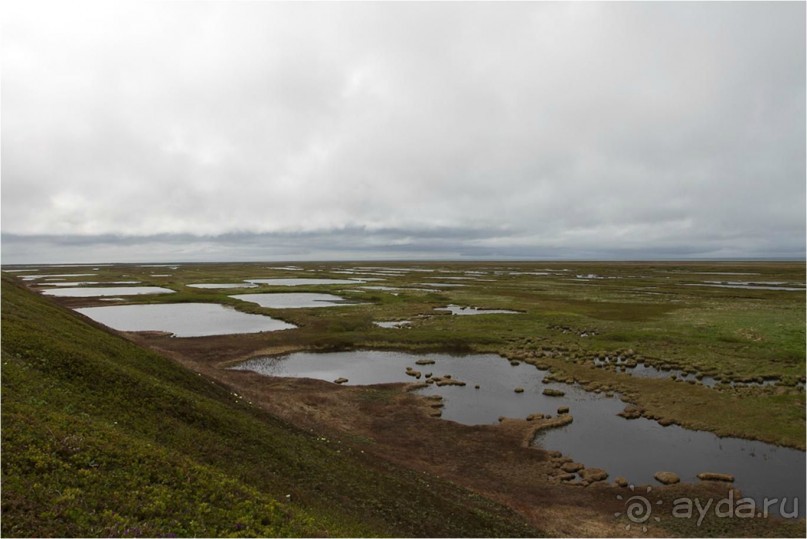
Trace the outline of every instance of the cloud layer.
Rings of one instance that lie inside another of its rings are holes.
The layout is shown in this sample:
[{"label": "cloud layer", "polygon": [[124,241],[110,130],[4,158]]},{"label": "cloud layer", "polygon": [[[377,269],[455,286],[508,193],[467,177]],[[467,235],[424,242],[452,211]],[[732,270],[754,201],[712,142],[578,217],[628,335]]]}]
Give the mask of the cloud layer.
[{"label": "cloud layer", "polygon": [[365,253],[410,252],[465,256],[555,256],[567,252],[598,257],[641,256],[805,256],[805,7],[803,3],[380,3],[148,2],[88,4],[24,2],[4,8],[2,56],[2,219],[4,263],[47,254],[81,244],[86,251],[113,241],[118,258],[147,258],[155,241],[172,253],[172,238],[193,238],[197,245],[220,244],[209,257],[272,257],[271,245],[292,245],[295,252]]}]

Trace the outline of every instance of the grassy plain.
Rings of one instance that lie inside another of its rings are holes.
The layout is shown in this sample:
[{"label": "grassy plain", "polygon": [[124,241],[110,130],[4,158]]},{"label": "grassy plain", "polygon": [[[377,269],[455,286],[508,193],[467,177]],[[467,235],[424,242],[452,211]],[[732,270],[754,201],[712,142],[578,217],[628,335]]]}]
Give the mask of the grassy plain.
[{"label": "grassy plain", "polygon": [[[804,284],[805,266],[799,263],[426,263],[408,265],[429,271],[391,271],[385,268],[406,268],[407,264],[322,264],[299,264],[300,270],[276,269],[266,264],[227,264],[181,265],[174,269],[129,266],[101,267],[97,280],[138,279],[144,284],[170,287],[178,293],[128,301],[225,303],[245,312],[268,314],[300,326],[298,330],[265,335],[260,341],[267,347],[289,344],[309,348],[354,348],[367,347],[421,350],[492,351],[515,357],[535,355],[561,376],[614,387],[654,415],[687,426],[801,448],[805,446],[804,391],[794,387],[805,375],[805,292],[704,286],[707,281]],[[777,386],[711,389],[698,385],[688,387],[667,379],[647,379],[595,368],[590,359],[632,349],[650,365],[681,369],[737,382],[775,378]],[[229,297],[235,293],[286,292],[332,292],[366,304],[324,309],[268,309]],[[364,276],[381,279],[364,285],[400,288],[394,291],[373,290],[351,285],[269,286],[239,290],[194,289],[188,283],[235,282],[251,278],[360,278]],[[524,311],[520,315],[453,316],[433,310],[449,303]],[[374,321],[411,319],[409,329],[382,329]],[[253,343],[230,350],[236,359],[257,352]],[[463,285],[426,290],[429,282]],[[73,299],[66,304],[90,304],[86,299]],[[150,277],[156,272],[170,277]]]},{"label": "grassy plain", "polygon": [[[118,518],[96,511],[92,528],[75,528],[91,536],[155,521],[163,532],[237,534],[226,519],[236,501],[220,502],[227,509],[213,517],[198,516],[193,502],[222,491],[225,484],[251,490],[237,500],[259,500],[244,525],[245,534],[458,535],[540,534],[483,496],[468,507],[474,519],[442,522],[438,515],[452,512],[464,496],[432,475],[452,474],[436,464],[406,462],[379,449],[376,453],[406,466],[431,470],[427,492],[399,466],[364,463],[360,449],[384,445],[371,434],[392,431],[394,423],[361,424],[356,408],[396,414],[404,397],[389,389],[362,390],[276,383],[271,390],[255,388],[253,396],[266,399],[266,414],[248,406],[208,378],[247,389],[263,381],[220,368],[246,358],[293,349],[380,348],[423,351],[494,352],[550,368],[555,378],[574,380],[589,387],[614,390],[642,408],[644,415],[694,428],[805,449],[805,292],[797,291],[713,287],[706,281],[772,283],[801,287],[805,281],[804,263],[434,263],[304,263],[291,270],[279,264],[193,264],[154,268],[135,265],[99,266],[87,281],[135,280],[176,290],[176,294],[127,298],[126,303],[213,302],[295,323],[299,329],[261,334],[184,339],[156,336],[130,338],[203,374],[199,377],[129,343],[78,323],[78,317],[54,309],[49,300],[31,299],[4,278],[3,327],[4,514],[26,514],[31,523],[37,520],[13,494],[7,497],[6,456],[12,447],[28,455],[30,446],[58,462],[46,465],[62,472],[61,484],[82,470],[64,467],[75,455],[58,453],[63,441],[75,428],[99,458],[108,452],[98,441],[110,437],[107,447],[128,447],[122,458],[151,463],[139,453],[152,449],[220,474],[207,491],[188,487],[174,502],[193,514],[180,525],[131,507]],[[661,378],[643,378],[595,366],[592,358],[629,352],[653,366],[675,368],[718,378],[725,383],[713,388]],[[320,309],[267,309],[228,296],[255,292],[327,292],[363,303]],[[189,288],[190,283],[220,283],[272,277],[375,278],[382,280],[351,285],[281,286],[224,290]],[[696,530],[681,520],[662,532],[677,535],[800,535],[804,527],[766,527],[760,523],[714,522]],[[274,419],[277,414],[307,429],[318,429],[318,419],[309,417],[311,408],[288,406],[306,397],[335,410],[329,419],[346,444],[341,452]],[[9,475],[40,485],[39,502],[58,500],[77,515],[86,513],[87,502],[66,501],[42,480],[42,472],[31,455],[12,460]],[[127,402],[142,402],[140,390],[126,389],[111,400],[105,388],[156,384],[170,395],[191,383],[193,397],[167,398],[149,385],[148,427],[129,445],[140,410],[121,413]],[[544,533],[595,535],[615,533],[607,527],[552,527],[546,517],[505,497],[496,499],[516,509]],[[519,310],[517,315],[453,316],[433,309],[450,304]],[[57,302],[69,307],[110,304],[90,298],[59,298]],[[476,493],[496,492],[481,475],[464,483]],[[95,506],[134,479],[130,477],[101,489]],[[388,435],[390,448],[410,442],[403,427]],[[408,329],[383,329],[373,321],[411,320]],[[89,409],[68,397],[86,392],[96,396]],[[256,518],[264,502],[281,516],[263,521]],[[113,426],[119,415],[131,426],[125,440]],[[78,359],[94,366],[90,377],[72,370]],[[271,455],[274,465],[254,477],[261,465],[258,453]],[[564,498],[566,490],[550,490],[535,503]],[[490,445],[498,434],[477,428],[474,435]],[[608,505],[593,494],[587,500],[610,516]],[[163,473],[150,470],[138,488],[145,488]],[[38,273],[72,273],[76,268],[41,268]],[[382,466],[381,480],[370,479],[368,467]],[[460,444],[469,432],[458,428],[452,442]],[[172,427],[159,429],[157,417],[165,415]],[[579,510],[581,493],[565,501]],[[282,503],[287,490],[300,505]],[[96,372],[111,370],[116,374],[95,379]],[[373,290],[364,286],[386,286],[397,290]],[[423,283],[445,283],[463,286],[430,286]],[[776,380],[774,385],[758,385],[764,379]],[[225,421],[236,410],[239,421]],[[271,401],[287,394],[281,406]],[[54,408],[69,410],[56,418]],[[98,420],[95,408],[107,410]],[[351,395],[343,403],[335,395]]]}]

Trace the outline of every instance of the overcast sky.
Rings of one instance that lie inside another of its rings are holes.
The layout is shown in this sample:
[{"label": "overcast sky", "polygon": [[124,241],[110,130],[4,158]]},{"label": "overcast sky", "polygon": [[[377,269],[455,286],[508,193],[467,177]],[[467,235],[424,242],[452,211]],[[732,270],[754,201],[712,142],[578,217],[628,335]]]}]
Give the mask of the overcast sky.
[{"label": "overcast sky", "polygon": [[805,257],[805,3],[480,3],[54,2],[5,2],[2,8],[2,263],[61,262],[387,258],[624,258]]}]

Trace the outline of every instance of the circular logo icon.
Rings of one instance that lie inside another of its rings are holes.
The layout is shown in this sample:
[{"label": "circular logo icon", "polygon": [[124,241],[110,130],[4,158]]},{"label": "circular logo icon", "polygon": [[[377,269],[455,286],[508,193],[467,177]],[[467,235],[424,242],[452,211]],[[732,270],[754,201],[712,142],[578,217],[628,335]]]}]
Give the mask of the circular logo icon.
[{"label": "circular logo icon", "polygon": [[[617,500],[623,501],[624,511],[615,512],[615,518],[619,518],[624,515],[629,521],[624,528],[629,531],[633,525],[641,525],[642,532],[647,532],[647,523],[651,518],[656,522],[660,522],[660,517],[653,515],[653,506],[663,504],[662,500],[658,499],[654,502],[650,501],[649,496],[653,488],[648,486],[644,494],[635,494],[627,498],[617,494]],[[635,491],[635,486],[631,484],[629,488],[633,494]]]}]

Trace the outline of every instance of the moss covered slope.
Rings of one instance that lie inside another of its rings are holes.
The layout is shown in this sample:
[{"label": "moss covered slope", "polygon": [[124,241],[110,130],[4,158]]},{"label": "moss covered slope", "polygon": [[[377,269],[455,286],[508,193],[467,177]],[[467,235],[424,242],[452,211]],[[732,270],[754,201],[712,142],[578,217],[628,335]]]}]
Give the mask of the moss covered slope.
[{"label": "moss covered slope", "polygon": [[534,535],[538,533],[509,510],[447,483],[369,459],[333,441],[291,427],[262,412],[227,390],[161,357],[86,322],[78,316],[30,292],[4,277],[2,287],[2,531],[3,536],[190,536],[263,536],[338,535],[361,536],[497,536]]}]

